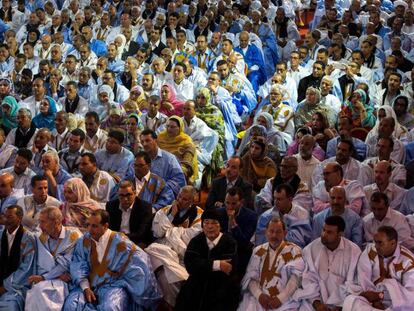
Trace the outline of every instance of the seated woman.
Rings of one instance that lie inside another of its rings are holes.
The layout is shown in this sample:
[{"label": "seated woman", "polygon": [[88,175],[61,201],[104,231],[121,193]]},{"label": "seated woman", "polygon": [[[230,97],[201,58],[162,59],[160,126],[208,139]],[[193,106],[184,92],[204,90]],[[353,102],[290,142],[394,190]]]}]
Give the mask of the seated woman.
[{"label": "seated woman", "polygon": [[10,132],[10,130],[17,127],[17,119],[16,121],[17,112],[19,108],[19,106],[16,100],[13,96],[6,96],[3,100],[1,104],[0,119],[0,125],[3,130],[4,130],[6,135]]},{"label": "seated woman", "polygon": [[267,141],[277,147],[282,157],[285,155],[287,149],[287,145],[291,143],[294,137],[285,132],[281,132],[274,124],[274,119],[269,113],[265,112],[261,112],[256,115],[255,121],[254,119],[254,124],[258,124],[264,126],[267,131]]},{"label": "seated woman", "polygon": [[244,180],[252,184],[254,192],[258,193],[263,188],[267,180],[272,177],[275,177],[277,173],[277,169],[275,164],[270,158],[266,156],[267,150],[265,141],[259,139],[252,142],[248,153],[242,157],[242,166],[241,175]]},{"label": "seated woman", "polygon": [[[306,127],[299,128],[296,133],[294,141],[288,146],[286,156],[291,156],[299,153],[299,144],[302,137],[309,134],[312,135],[312,131],[311,128],[304,126]],[[313,150],[313,151],[312,155],[320,161],[326,160],[325,159],[325,152],[320,146],[316,144]]]},{"label": "seated woman", "polygon": [[144,92],[141,86],[137,85],[132,88],[131,87],[129,98],[124,102],[122,104],[123,109],[125,110],[127,114],[135,113],[139,115],[141,115],[141,111],[147,111],[148,109],[148,103]]},{"label": "seated woman", "polygon": [[106,131],[107,133],[111,130],[121,130],[122,132],[126,132],[127,128],[126,121],[126,117],[122,109],[117,106],[112,106],[109,111],[109,114],[107,118],[103,120],[100,126],[101,129]]},{"label": "seated woman", "polygon": [[349,117],[353,120],[353,126],[356,128],[364,128],[370,130],[375,124],[374,108],[367,101],[367,96],[365,91],[361,89],[356,89],[351,95],[351,96],[343,105],[341,109],[340,115],[345,115]]},{"label": "seated woman", "polygon": [[169,84],[164,84],[161,88],[160,94],[161,102],[160,112],[166,114],[164,115],[170,116],[174,115],[181,116],[183,115],[183,110],[184,102],[180,101],[176,97],[175,89]]},{"label": "seated woman", "polygon": [[321,104],[321,95],[319,89],[313,87],[309,87],[306,91],[306,97],[299,105],[296,111],[295,116],[295,124],[296,128],[300,128],[312,122],[312,117],[316,111],[323,112],[327,117],[330,126],[334,126],[336,122],[336,116],[333,109],[325,104]]},{"label": "seated woman", "polygon": [[124,142],[124,147],[131,151],[135,156],[137,152],[139,152],[143,148],[140,142],[139,136],[144,127],[140,117],[136,114],[133,113],[128,115],[126,126],[127,124],[126,138]]},{"label": "seated woman", "polygon": [[325,114],[321,112],[315,112],[313,116],[312,115],[312,120],[311,124],[312,134],[315,138],[316,141],[321,148],[326,152],[327,146],[327,142],[331,139],[338,135],[337,134],[335,130],[331,128],[330,127],[327,118]]},{"label": "seated woman", "polygon": [[270,89],[270,93],[268,99],[268,104],[264,106],[260,112],[256,116],[262,112],[266,112],[270,114],[274,120],[274,124],[278,130],[287,134],[293,139],[295,129],[294,120],[293,121],[294,112],[293,108],[283,102],[288,97],[288,93],[286,89],[282,86],[278,84],[274,84]]},{"label": "seated woman", "polygon": [[198,174],[198,166],[196,146],[188,135],[184,133],[184,124],[182,119],[177,116],[171,116],[167,122],[167,129],[159,134],[157,141],[160,148],[174,154],[180,163],[189,184],[193,184],[197,180]]},{"label": "seated woman", "polygon": [[51,131],[55,129],[55,116],[57,111],[56,104],[54,100],[48,96],[44,96],[46,97],[41,101],[39,109],[39,113],[34,117],[32,121],[36,127],[37,128],[47,128]]},{"label": "seated woman", "polygon": [[92,211],[102,208],[101,207],[98,202],[90,198],[90,192],[88,188],[81,178],[70,178],[64,185],[64,196],[66,201],[62,207],[62,212],[64,219],[63,224],[67,226],[71,226],[78,227],[80,230],[85,231],[87,230],[86,222]]},{"label": "seated woman", "polygon": [[101,85],[98,89],[97,100],[94,101],[90,106],[90,111],[95,111],[99,116],[99,120],[103,120],[109,116],[109,112],[111,108],[115,107],[119,107],[119,104],[114,101],[114,95],[113,91],[111,87],[107,85]]},{"label": "seated woman", "polygon": [[263,125],[256,124],[249,128],[246,132],[242,139],[241,143],[237,152],[237,156],[238,155],[242,157],[249,152],[251,144],[255,141],[259,139],[267,143],[267,147],[266,154],[275,164],[279,164],[281,160],[281,154],[278,147],[268,141],[268,134],[266,129]]}]

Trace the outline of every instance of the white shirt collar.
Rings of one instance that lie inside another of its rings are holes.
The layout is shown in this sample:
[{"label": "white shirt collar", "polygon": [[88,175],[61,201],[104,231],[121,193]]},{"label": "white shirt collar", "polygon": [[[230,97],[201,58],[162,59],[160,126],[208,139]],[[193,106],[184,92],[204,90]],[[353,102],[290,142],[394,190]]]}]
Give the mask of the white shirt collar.
[{"label": "white shirt collar", "polygon": [[111,234],[111,230],[109,229],[107,229],[104,234],[100,237],[98,241],[97,241],[93,239],[97,244],[103,245],[107,244]]},{"label": "white shirt collar", "polygon": [[207,243],[210,250],[216,246],[219,242],[223,234],[220,232],[218,236],[215,240],[212,241],[206,237]]}]

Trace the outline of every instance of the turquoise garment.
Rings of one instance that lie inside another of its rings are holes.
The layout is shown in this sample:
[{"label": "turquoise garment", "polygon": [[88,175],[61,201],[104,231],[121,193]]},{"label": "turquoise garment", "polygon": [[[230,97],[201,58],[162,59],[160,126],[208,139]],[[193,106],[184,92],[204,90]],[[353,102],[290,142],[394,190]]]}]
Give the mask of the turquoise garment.
[{"label": "turquoise garment", "polygon": [[[97,258],[96,244],[88,232],[77,242],[70,266],[71,278],[75,287],[66,298],[63,311],[80,310],[118,310],[127,311],[140,310],[156,306],[157,302],[161,297],[148,255],[128,239],[123,234],[111,231],[107,248],[100,264]],[[91,304],[86,302],[80,285],[85,280],[89,281],[90,288],[94,291],[97,300],[97,304]]]},{"label": "turquoise garment", "polygon": [[[28,283],[28,277],[33,274],[33,270],[35,259],[35,241],[33,235],[25,229],[21,227],[18,230],[14,239],[18,239],[19,231],[22,230],[22,236],[20,246],[20,257],[19,264],[16,270],[12,273],[3,281],[3,285],[7,292],[0,297],[0,310],[9,311],[17,311],[24,310],[24,306],[26,293],[30,286]],[[3,236],[4,231],[0,230],[0,236]],[[1,253],[1,247],[0,249],[0,255]]]},{"label": "turquoise garment", "polygon": [[55,129],[55,125],[54,121],[57,110],[56,106],[56,102],[50,97],[45,95],[45,99],[49,102],[49,108],[47,114],[45,115],[39,112],[32,120],[36,128],[47,128],[51,131]]},{"label": "turquoise garment", "polygon": [[10,114],[8,115],[4,114],[2,110],[0,113],[1,119],[2,120],[2,124],[6,129],[10,130],[17,127],[17,122],[16,118],[19,107],[19,106],[16,100],[13,96],[6,96],[3,100],[1,106],[1,107],[8,106],[12,109],[10,109]]}]

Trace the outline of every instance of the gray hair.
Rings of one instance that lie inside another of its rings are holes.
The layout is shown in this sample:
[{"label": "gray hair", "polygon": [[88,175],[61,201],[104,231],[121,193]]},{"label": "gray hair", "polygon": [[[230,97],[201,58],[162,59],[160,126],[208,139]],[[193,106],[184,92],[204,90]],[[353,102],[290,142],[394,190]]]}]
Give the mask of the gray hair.
[{"label": "gray hair", "polygon": [[40,212],[40,214],[46,215],[49,220],[53,222],[56,222],[61,224],[63,220],[63,216],[62,213],[58,207],[44,207]]},{"label": "gray hair", "polygon": [[49,156],[53,158],[56,162],[59,167],[60,163],[60,160],[57,152],[56,152],[52,150],[50,150],[46,151],[42,156],[42,159],[47,156]]},{"label": "gray hair", "polygon": [[22,113],[24,114],[31,119],[32,119],[32,114],[30,110],[26,108],[20,108],[18,111],[18,113]]}]

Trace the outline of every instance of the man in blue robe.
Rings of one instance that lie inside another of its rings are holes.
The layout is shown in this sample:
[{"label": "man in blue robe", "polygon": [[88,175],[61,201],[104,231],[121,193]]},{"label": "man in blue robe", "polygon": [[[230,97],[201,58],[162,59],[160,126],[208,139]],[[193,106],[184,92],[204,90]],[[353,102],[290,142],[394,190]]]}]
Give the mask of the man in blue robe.
[{"label": "man in blue robe", "polygon": [[66,227],[62,225],[63,216],[58,207],[46,207],[40,211],[39,220],[39,225],[42,231],[40,235],[36,237],[36,264],[34,268],[34,274],[29,277],[29,282],[33,286],[28,292],[26,298],[26,310],[39,311],[45,310],[46,306],[50,310],[54,310],[61,309],[68,293],[68,284],[70,280],[69,268],[73,252],[76,242],[82,235],[78,229],[73,227]]},{"label": "man in blue robe", "polygon": [[104,210],[96,210],[88,219],[88,232],[77,242],[70,267],[71,278],[75,286],[68,296],[63,307],[63,311],[78,310],[110,310],[114,311],[143,310],[149,307],[155,307],[160,295],[148,255],[141,249],[129,240],[123,234],[109,230],[109,213]]},{"label": "man in blue robe", "polygon": [[259,88],[266,80],[265,64],[263,57],[263,52],[255,45],[249,43],[249,33],[246,31],[241,32],[239,37],[240,45],[233,50],[240,53],[244,58],[245,63],[248,65],[248,69],[247,78],[251,83],[256,94]]},{"label": "man in blue robe", "polygon": [[33,237],[21,224],[23,216],[23,209],[17,205],[12,205],[7,207],[4,214],[5,222],[4,230],[0,231],[1,238],[0,247],[0,311],[19,311],[24,310],[24,305],[26,293],[29,288],[28,278],[32,273],[35,255],[35,241]]}]

